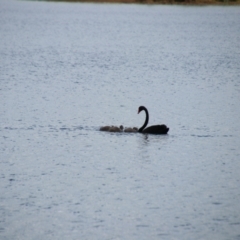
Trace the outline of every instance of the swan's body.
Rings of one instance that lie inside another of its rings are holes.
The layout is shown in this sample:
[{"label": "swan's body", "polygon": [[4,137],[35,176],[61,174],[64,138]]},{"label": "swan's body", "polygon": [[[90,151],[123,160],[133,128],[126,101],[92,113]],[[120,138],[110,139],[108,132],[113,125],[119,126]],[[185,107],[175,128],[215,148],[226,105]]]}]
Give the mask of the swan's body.
[{"label": "swan's body", "polygon": [[124,132],[138,132],[138,128],[134,127],[133,128],[129,127],[130,128],[126,128],[125,127]]},{"label": "swan's body", "polygon": [[138,132],[142,133],[157,134],[168,134],[166,133],[170,130],[169,129],[166,125],[162,124],[164,125],[155,125],[145,128],[147,125],[149,120],[149,116],[148,111],[144,106],[140,106],[138,110],[138,114],[139,113],[143,110],[145,111],[146,115],[146,119],[142,127],[140,128],[139,128]]}]

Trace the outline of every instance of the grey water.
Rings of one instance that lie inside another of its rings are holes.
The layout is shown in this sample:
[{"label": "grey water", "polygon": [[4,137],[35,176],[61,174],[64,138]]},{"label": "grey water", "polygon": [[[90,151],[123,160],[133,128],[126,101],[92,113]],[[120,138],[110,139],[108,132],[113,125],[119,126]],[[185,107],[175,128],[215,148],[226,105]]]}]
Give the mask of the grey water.
[{"label": "grey water", "polygon": [[[0,200],[0,239],[132,239],[142,240],[151,239],[240,239],[240,16],[240,7],[195,7],[125,4],[100,4],[12,1],[0,0]],[[146,106],[150,114],[149,125],[165,124],[170,128],[169,135],[146,135],[138,133],[109,133],[99,131],[99,127],[105,125],[123,125],[127,127],[141,127],[145,119],[145,113],[136,114],[140,105]]]}]

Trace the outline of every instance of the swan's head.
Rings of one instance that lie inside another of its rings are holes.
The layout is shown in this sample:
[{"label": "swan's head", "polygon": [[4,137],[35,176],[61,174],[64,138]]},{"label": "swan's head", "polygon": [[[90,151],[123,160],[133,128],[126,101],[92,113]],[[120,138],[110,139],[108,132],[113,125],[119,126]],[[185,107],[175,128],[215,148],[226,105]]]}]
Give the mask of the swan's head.
[{"label": "swan's head", "polygon": [[138,109],[138,114],[143,110],[146,108],[144,106],[140,106]]}]

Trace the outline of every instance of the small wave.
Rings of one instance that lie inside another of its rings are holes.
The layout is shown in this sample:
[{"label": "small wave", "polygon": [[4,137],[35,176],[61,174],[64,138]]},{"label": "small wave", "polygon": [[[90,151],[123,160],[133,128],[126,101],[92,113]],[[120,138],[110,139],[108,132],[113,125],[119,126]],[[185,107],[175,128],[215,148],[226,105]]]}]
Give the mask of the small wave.
[{"label": "small wave", "polygon": [[195,137],[202,138],[206,138],[221,137],[225,137],[223,138],[228,137],[233,137],[233,135],[215,135],[205,134],[207,135],[203,134],[204,135],[198,134],[193,134],[190,136]]},{"label": "small wave", "polygon": [[3,129],[10,130],[18,130],[18,128],[12,127],[6,127]]},{"label": "small wave", "polygon": [[67,130],[71,131],[71,129],[66,127],[61,127],[60,130],[65,131],[63,130]]},{"label": "small wave", "polygon": [[196,137],[203,138],[210,138],[215,136],[212,135],[195,135]]}]

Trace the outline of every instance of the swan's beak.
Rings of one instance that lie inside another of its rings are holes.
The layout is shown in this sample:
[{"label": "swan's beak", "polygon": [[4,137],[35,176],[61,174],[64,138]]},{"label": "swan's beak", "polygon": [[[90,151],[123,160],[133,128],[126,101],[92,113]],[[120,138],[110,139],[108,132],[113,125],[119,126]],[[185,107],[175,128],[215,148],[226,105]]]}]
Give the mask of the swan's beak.
[{"label": "swan's beak", "polygon": [[138,115],[140,111],[138,109]]}]

